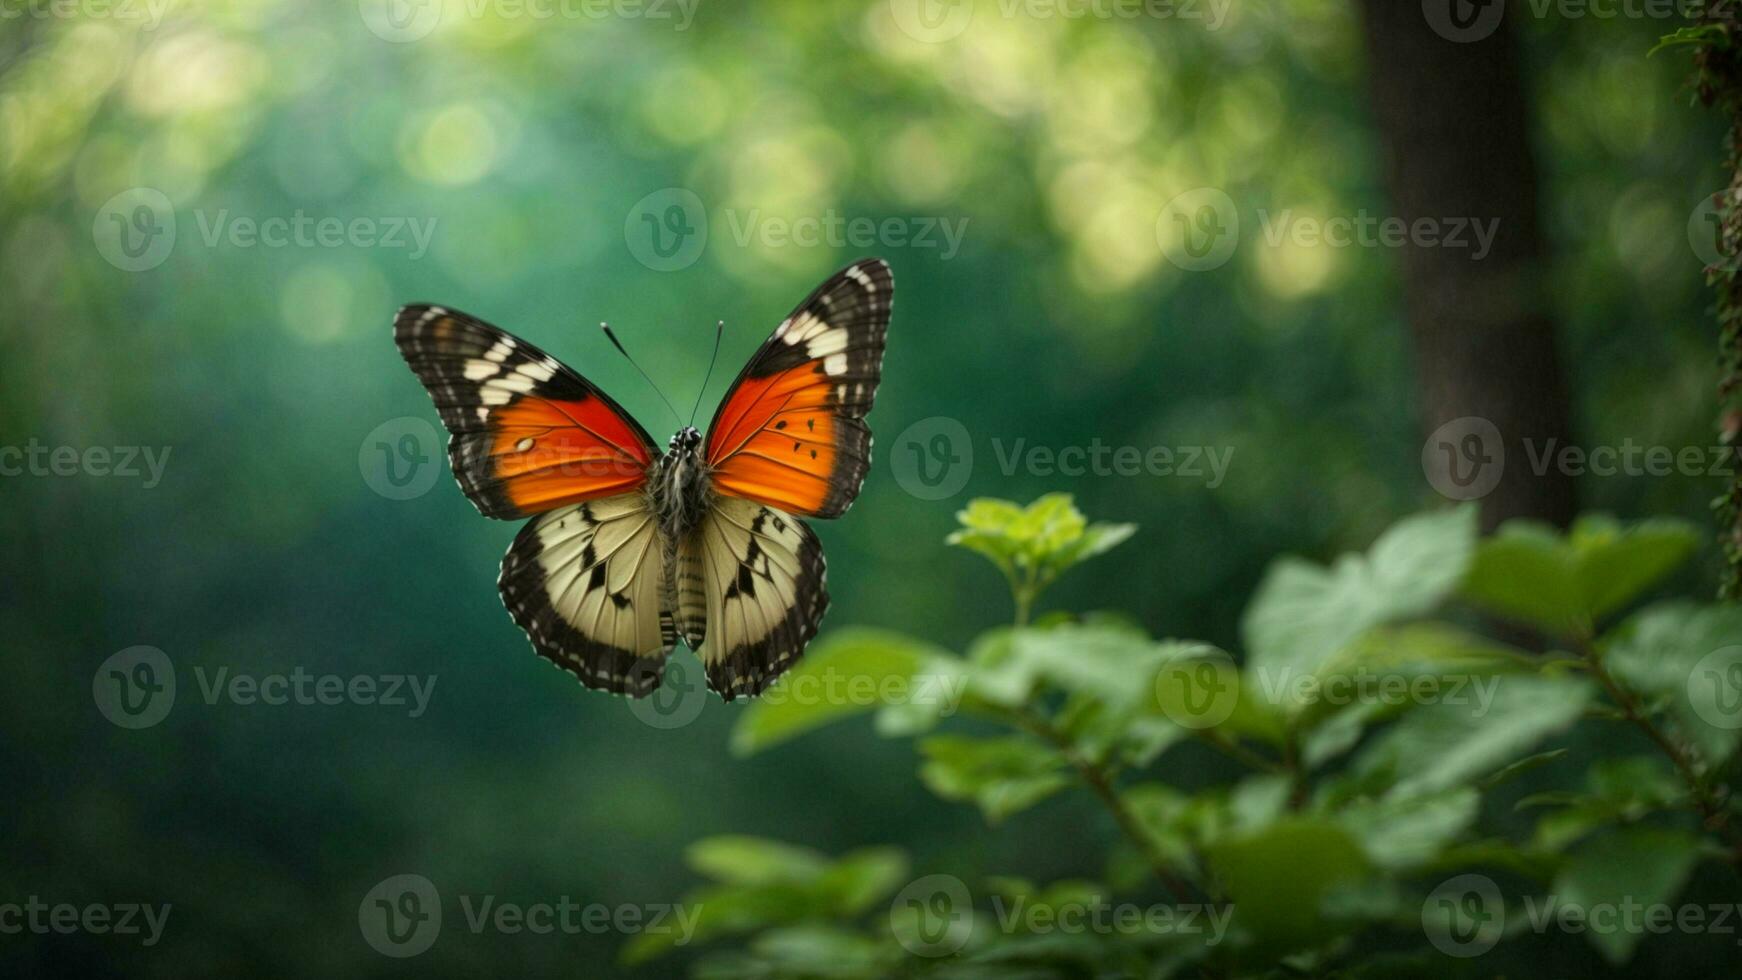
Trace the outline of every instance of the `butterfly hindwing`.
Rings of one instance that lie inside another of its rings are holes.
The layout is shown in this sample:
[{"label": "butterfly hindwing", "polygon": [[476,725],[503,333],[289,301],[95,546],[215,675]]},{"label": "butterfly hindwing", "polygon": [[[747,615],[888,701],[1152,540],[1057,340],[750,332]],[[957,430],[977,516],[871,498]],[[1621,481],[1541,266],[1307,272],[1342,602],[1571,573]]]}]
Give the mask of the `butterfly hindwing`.
[{"label": "butterfly hindwing", "polygon": [[825,562],[819,540],[803,522],[789,514],[742,498],[718,497],[684,551],[680,573],[698,576],[705,596],[706,638],[698,650],[710,687],[727,700],[759,694],[795,661],[815,634],[828,604]]},{"label": "butterfly hindwing", "polygon": [[450,434],[449,453],[452,469],[463,491],[486,516],[505,519],[524,517],[573,503],[625,493],[640,487],[658,451],[645,431],[618,405],[574,371],[527,342],[467,314],[439,306],[415,305],[403,308],[395,319],[395,340],[401,354],[430,393]]},{"label": "butterfly hindwing", "polygon": [[503,560],[498,588],[513,619],[528,635],[538,653],[574,674],[589,687],[642,698],[657,688],[676,635],[666,600],[663,549],[658,523],[644,493],[639,491],[571,505],[544,513],[526,524]]},{"label": "butterfly hindwing", "polygon": [[866,259],[839,271],[798,306],[778,327],[747,364],[717,410],[709,429],[706,455],[716,490],[802,516],[833,518],[845,512],[857,494],[870,465],[871,433],[864,421],[878,388],[893,295],[893,275],[884,260]]}]

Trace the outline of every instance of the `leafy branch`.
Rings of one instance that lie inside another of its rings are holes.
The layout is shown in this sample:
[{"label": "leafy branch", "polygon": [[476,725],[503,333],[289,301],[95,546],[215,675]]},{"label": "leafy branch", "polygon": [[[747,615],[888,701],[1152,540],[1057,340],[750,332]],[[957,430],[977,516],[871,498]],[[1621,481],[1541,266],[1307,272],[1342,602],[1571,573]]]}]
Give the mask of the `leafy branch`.
[{"label": "leafy branch", "polygon": [[[1073,789],[1085,792],[1115,823],[1101,878],[1040,884],[997,874],[958,884],[961,895],[911,894],[938,876],[907,880],[906,856],[885,848],[833,860],[766,841],[779,875],[723,861],[707,848],[691,862],[715,882],[695,892],[705,940],[745,935],[745,950],[705,960],[708,976],[864,980],[893,976],[1255,975],[1342,972],[1366,943],[1414,938],[1413,972],[1434,968],[1433,917],[1451,915],[1443,929],[1477,929],[1429,900],[1434,885],[1475,869],[1503,869],[1536,889],[1598,901],[1673,899],[1701,860],[1735,861],[1733,801],[1717,780],[1742,739],[1742,691],[1720,687],[1742,673],[1742,609],[1670,601],[1631,611],[1694,551],[1696,535],[1681,523],[1584,518],[1568,533],[1521,523],[1479,540],[1473,507],[1422,514],[1398,523],[1367,550],[1324,565],[1288,557],[1274,563],[1245,612],[1241,659],[1203,642],[1153,638],[1118,613],[1032,615],[1046,588],[1071,568],[1130,538],[1130,525],[1090,524],[1064,494],[1027,504],[974,500],[949,540],[987,557],[1010,585],[1016,625],[991,628],[959,653],[890,630],[844,629],[827,637],[781,681],[791,691],[841,688],[815,682],[832,676],[895,695],[879,702],[768,697],[743,712],[732,739],[739,754],[759,753],[845,718],[870,712],[881,735],[915,740],[921,784],[943,798],[973,803],[994,828]],[[1225,936],[1149,926],[1066,936],[1044,926],[1063,910],[1159,890],[1177,907],[1225,915]],[[1606,736],[1612,718],[1642,731],[1658,755],[1599,752],[1579,789],[1524,793],[1514,787],[1529,773],[1563,779],[1582,757],[1556,741],[1581,723]],[[1526,655],[1438,616],[1456,605],[1534,626],[1572,651]],[[1485,800],[1510,794],[1519,813],[1538,813],[1534,833],[1520,840],[1484,823]],[[1589,941],[1617,965],[1632,957],[1639,933],[1589,933]],[[1198,744],[1237,764],[1233,775],[1171,752]],[[1048,914],[987,919],[972,894]],[[1184,771],[1211,784],[1189,792],[1175,785]],[[637,940],[634,957],[659,953],[658,940]]]}]

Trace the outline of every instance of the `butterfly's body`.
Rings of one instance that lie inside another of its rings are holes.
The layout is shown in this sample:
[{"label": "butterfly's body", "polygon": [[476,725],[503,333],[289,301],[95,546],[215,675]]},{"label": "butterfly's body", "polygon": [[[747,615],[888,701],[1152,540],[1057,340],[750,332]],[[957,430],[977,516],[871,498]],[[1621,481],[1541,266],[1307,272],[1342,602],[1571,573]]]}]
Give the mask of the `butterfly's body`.
[{"label": "butterfly's body", "polygon": [[658,688],[666,658],[679,638],[699,653],[711,687],[727,699],[761,693],[804,651],[829,603],[821,544],[800,517],[837,518],[851,505],[869,468],[870,432],[863,420],[876,393],[894,285],[885,262],[867,259],[835,274],[785,319],[745,366],[703,433],[686,425],[661,453],[641,426],[583,377],[532,345],[468,315],[439,306],[406,306],[395,320],[399,350],[431,394],[450,432],[449,459],[462,489],[486,517],[529,518],[503,561],[499,585],[510,614],[532,640],[534,649],[590,686],[640,698]]},{"label": "butterfly's body", "polygon": [[671,547],[685,540],[698,528],[707,509],[711,492],[707,464],[702,454],[702,436],[695,428],[686,426],[671,438],[668,451],[657,460],[653,477],[647,482],[651,508],[657,516],[660,530]]}]

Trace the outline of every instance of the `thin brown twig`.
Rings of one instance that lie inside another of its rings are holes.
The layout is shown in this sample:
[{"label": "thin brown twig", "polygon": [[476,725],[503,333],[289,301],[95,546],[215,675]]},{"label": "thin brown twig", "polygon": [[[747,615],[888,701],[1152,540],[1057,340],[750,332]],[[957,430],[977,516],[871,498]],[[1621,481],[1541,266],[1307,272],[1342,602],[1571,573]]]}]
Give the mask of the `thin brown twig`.
[{"label": "thin brown twig", "polygon": [[1625,718],[1646,735],[1667,757],[1689,789],[1691,801],[1707,829],[1724,836],[1731,846],[1729,858],[1733,863],[1742,863],[1742,836],[1738,836],[1720,799],[1699,771],[1689,750],[1664,732],[1641,707],[1636,696],[1613,677],[1597,652],[1595,646],[1586,639],[1579,640],[1580,651],[1595,677]]}]

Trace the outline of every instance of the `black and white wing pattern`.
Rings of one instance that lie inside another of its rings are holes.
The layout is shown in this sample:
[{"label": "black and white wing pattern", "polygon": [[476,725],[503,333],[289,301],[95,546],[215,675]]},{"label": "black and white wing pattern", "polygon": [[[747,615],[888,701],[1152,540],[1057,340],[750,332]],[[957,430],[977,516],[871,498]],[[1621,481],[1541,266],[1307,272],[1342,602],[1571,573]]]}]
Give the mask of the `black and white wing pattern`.
[{"label": "black and white wing pattern", "polygon": [[828,603],[825,561],[820,543],[809,527],[789,514],[742,498],[719,496],[680,557],[679,579],[699,585],[700,596],[695,596],[695,586],[680,590],[679,608],[705,606],[705,638],[693,615],[685,614],[685,635],[698,650],[710,687],[727,701],[761,694],[800,655],[817,630]]},{"label": "black and white wing pattern", "polygon": [[657,521],[645,493],[638,491],[558,508],[527,522],[504,558],[499,583],[502,598],[515,622],[526,632],[537,652],[576,676],[585,686],[640,698],[659,688],[667,656],[677,640],[666,598],[664,562]]}]

